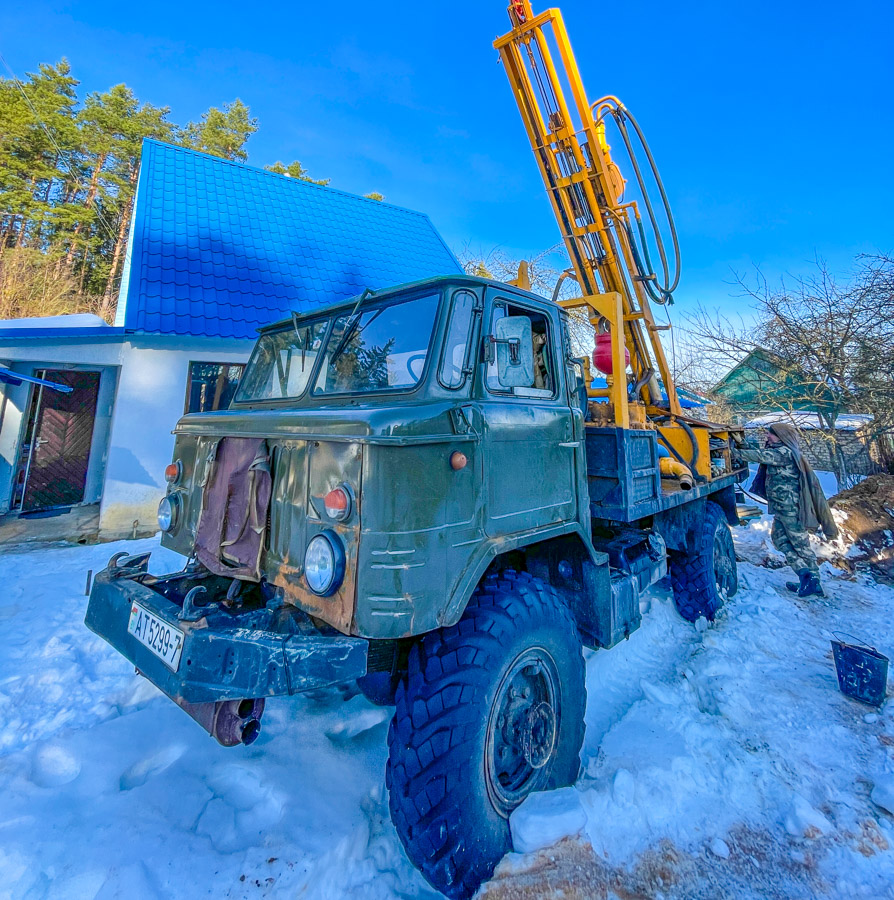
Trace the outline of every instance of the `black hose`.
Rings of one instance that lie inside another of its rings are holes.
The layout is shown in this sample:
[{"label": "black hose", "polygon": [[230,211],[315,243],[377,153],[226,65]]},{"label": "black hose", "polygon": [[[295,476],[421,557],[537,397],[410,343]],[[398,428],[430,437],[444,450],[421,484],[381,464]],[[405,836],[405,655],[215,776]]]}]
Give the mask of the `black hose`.
[{"label": "black hose", "polygon": [[[658,432],[657,436],[660,441],[677,460],[679,462],[683,465],[688,467],[689,464],[660,432]],[[694,477],[695,473],[693,473]]]},{"label": "black hose", "polygon": [[[606,98],[612,102],[601,101],[593,106],[602,104],[614,120],[632,165],[638,186],[648,215],[663,269],[663,284],[658,284],[658,278],[652,266],[647,241],[641,219],[637,214],[637,226],[640,233],[639,248],[631,228],[626,229],[639,277],[651,299],[661,305],[673,302],[673,292],[679,284],[681,269],[681,257],[678,237],[668,198],[653,156],[641,128],[631,113],[614,98]],[[659,192],[673,243],[674,277],[671,277],[665,245],[643,174],[625,122],[629,121],[648,161],[651,173]],[[600,114],[597,124],[605,117]]]},{"label": "black hose", "polygon": [[695,478],[699,483],[704,483],[708,480],[697,472],[697,466],[700,456],[700,452],[697,439],[691,427],[684,421],[678,418],[677,422],[687,434],[690,440],[693,449],[693,453],[691,465],[692,471]]},{"label": "black hose", "polygon": [[648,368],[644,371],[643,375],[635,384],[632,391],[634,399],[638,398],[642,390],[655,375],[654,368]]},{"label": "black hose", "polygon": [[[675,225],[666,193],[655,162],[641,129],[633,116],[622,106],[613,114],[631,160],[656,239],[664,273],[664,284],[661,289],[664,294],[671,295],[679,283],[680,271],[680,250]],[[659,191],[672,237],[674,252],[675,278],[671,281],[669,268],[663,242],[649,195],[623,119],[629,120],[647,157],[655,183]]]},{"label": "black hose", "polygon": [[[684,429],[689,439],[693,451],[691,460],[688,462],[682,458],[663,436],[659,433],[659,437],[662,441],[680,462],[690,467],[692,471],[693,476],[698,483],[706,483],[707,479],[702,475],[697,472],[697,465],[700,458],[700,452],[696,436],[689,425],[683,420],[678,419],[674,422]],[[661,416],[655,418],[655,422],[669,421],[671,416]]]}]

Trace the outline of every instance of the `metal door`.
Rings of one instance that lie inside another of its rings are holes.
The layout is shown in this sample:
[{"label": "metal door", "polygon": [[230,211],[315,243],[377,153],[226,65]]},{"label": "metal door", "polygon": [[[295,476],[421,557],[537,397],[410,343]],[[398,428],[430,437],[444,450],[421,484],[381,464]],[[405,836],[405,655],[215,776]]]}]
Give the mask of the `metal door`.
[{"label": "metal door", "polygon": [[[577,515],[576,452],[579,441],[563,380],[564,375],[555,352],[558,337],[550,323],[552,369],[559,381],[552,398],[515,397],[508,394],[496,395],[485,390],[482,410],[485,420],[485,474],[487,485],[487,507],[486,530],[489,535],[496,536],[545,527],[575,519]],[[501,302],[502,296],[494,290],[487,315],[492,316],[494,301]],[[512,304],[524,310],[524,305],[511,299]]]},{"label": "metal door", "polygon": [[39,374],[42,378],[70,386],[73,390],[67,394],[40,387],[30,434],[27,439],[28,449],[21,510],[30,511],[80,504],[84,500],[89,457],[94,428],[100,379],[100,372],[47,370]]}]

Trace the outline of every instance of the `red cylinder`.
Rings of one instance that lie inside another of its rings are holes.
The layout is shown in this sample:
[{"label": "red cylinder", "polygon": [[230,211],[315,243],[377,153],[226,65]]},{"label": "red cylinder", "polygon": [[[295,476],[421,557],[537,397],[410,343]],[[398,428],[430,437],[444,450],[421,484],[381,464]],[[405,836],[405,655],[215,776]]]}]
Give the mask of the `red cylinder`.
[{"label": "red cylinder", "polygon": [[[597,370],[604,374],[609,375],[613,374],[612,345],[612,335],[608,332],[597,333],[595,337],[595,348],[592,357],[593,364]],[[625,346],[625,370],[630,361],[630,354]]]}]

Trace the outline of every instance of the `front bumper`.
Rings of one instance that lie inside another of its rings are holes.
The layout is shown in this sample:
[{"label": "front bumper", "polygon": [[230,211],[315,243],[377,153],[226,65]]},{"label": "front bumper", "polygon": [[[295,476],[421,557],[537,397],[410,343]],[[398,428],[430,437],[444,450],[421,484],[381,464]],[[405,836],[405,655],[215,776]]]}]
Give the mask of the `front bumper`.
[{"label": "front bumper", "polygon": [[[100,572],[94,580],[84,623],[132,663],[148,679],[176,702],[199,703],[288,695],[350,681],[367,673],[368,641],[343,635],[301,632],[282,633],[257,627],[258,613],[223,617],[211,615],[196,622],[180,621],[181,606],[141,582],[146,573],[124,574],[114,565]],[[185,639],[177,673],[127,631],[131,608],[134,601],[183,633]]]}]

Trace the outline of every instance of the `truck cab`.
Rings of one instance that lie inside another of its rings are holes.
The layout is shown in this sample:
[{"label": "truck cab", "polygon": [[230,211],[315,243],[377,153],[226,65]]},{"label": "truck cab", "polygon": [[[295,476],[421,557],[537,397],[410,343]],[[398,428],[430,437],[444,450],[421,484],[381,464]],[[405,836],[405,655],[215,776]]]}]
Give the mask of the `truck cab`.
[{"label": "truck cab", "polygon": [[[280,590],[283,600],[344,634],[378,640],[405,639],[457,621],[477,583],[494,559],[512,548],[574,532],[586,544],[589,532],[579,375],[569,354],[564,313],[558,306],[520,289],[476,277],[438,278],[359,298],[270,326],[262,331],[230,410],[184,417],[177,426],[174,464],[179,472],[167,491],[163,545],[193,557],[207,491],[222,442],[251,438],[264,441],[271,482],[269,508],[257,565],[236,576]],[[314,539],[325,544],[322,559],[333,557],[337,576],[322,587],[307,577],[307,553]],[[226,549],[216,569],[226,576]],[[237,515],[225,527],[235,528]]]}]

